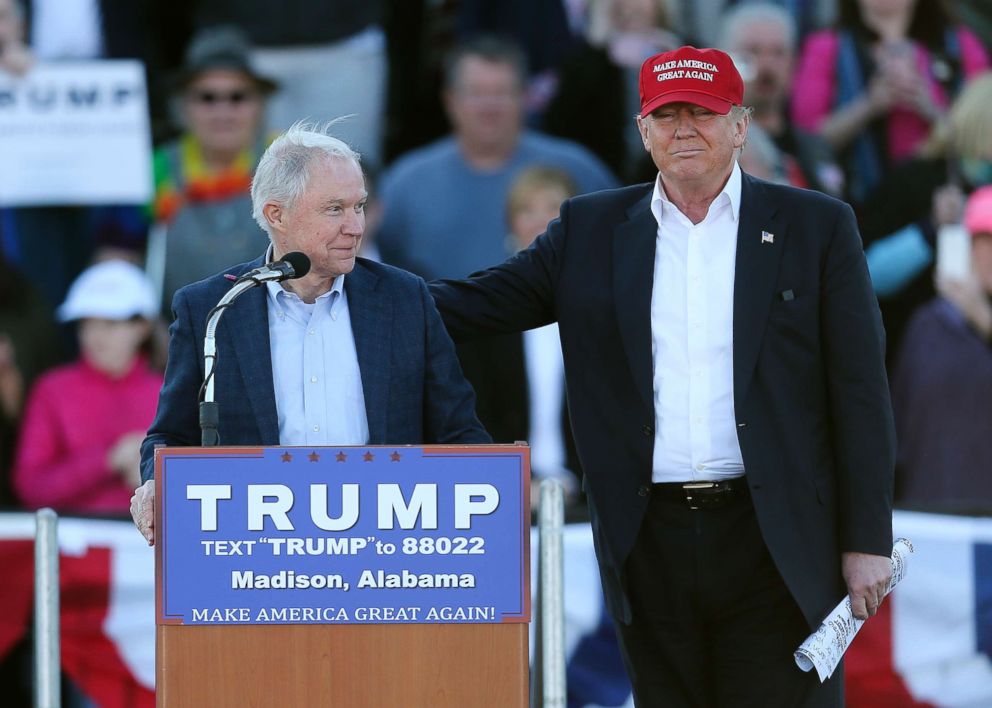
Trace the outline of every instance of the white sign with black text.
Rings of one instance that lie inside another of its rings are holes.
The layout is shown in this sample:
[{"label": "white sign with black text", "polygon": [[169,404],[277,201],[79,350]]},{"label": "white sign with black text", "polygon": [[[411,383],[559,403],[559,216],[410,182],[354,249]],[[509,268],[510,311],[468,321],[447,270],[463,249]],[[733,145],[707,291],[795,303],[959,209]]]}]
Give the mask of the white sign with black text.
[{"label": "white sign with black text", "polygon": [[140,62],[128,60],[108,60],[39,64],[21,77],[0,71],[0,206],[111,204],[144,204],[152,197],[152,169],[151,140],[144,72]]}]

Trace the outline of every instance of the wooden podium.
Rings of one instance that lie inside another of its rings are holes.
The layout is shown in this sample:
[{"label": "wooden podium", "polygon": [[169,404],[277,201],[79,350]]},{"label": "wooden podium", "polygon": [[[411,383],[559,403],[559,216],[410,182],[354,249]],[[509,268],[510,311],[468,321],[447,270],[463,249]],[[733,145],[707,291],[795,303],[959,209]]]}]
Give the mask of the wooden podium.
[{"label": "wooden podium", "polygon": [[[167,524],[188,524],[188,520],[173,519],[162,505],[178,506],[176,487],[170,487],[171,499],[163,491],[164,459],[200,458],[199,464],[210,464],[208,457],[216,455],[220,466],[233,455],[261,456],[267,450],[234,448],[213,450],[186,448],[159,451],[156,461],[158,539],[156,554],[157,628],[156,653],[156,699],[158,707],[252,707],[339,706],[346,708],[427,708],[524,707],[528,705],[529,530],[520,546],[523,584],[521,616],[497,623],[352,623],[263,624],[182,622],[164,614],[163,590],[167,585],[165,556],[171,541],[174,555],[182,544],[171,540]],[[398,449],[402,454],[463,452],[504,454],[520,446],[446,447]],[[524,447],[521,497],[529,526],[529,461]],[[278,448],[298,455],[342,454],[338,449]],[[342,448],[349,452],[398,455],[394,448]],[[235,488],[230,506],[237,505],[237,482],[227,474]],[[227,538],[223,528],[215,529],[217,538]],[[312,589],[308,597],[327,597]],[[306,473],[316,467],[300,465]],[[217,512],[222,527],[226,520]],[[338,599],[350,593],[331,595]]]}]

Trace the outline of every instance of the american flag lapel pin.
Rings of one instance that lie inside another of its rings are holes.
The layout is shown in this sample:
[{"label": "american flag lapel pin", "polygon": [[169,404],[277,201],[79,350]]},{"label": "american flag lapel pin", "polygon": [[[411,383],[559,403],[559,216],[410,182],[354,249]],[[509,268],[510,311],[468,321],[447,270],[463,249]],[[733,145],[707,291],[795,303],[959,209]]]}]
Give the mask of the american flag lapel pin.
[{"label": "american flag lapel pin", "polygon": [[761,236],[761,243],[763,244],[767,243],[772,244],[774,243],[774,234],[767,231],[762,231]]}]

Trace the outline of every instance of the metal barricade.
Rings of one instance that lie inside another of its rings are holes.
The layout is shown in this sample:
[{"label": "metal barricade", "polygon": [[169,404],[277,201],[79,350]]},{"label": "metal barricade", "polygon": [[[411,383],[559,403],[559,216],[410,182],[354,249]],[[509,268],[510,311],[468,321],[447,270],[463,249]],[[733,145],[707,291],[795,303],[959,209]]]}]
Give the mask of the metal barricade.
[{"label": "metal barricade", "polygon": [[564,584],[563,555],[564,493],[562,485],[557,481],[548,479],[543,481],[540,488],[539,523],[539,620],[537,638],[539,644],[541,701],[542,708],[565,708],[567,699],[566,684],[566,667],[564,639]]},{"label": "metal barricade", "polygon": [[51,509],[46,508],[36,512],[35,554],[34,641],[34,708],[59,708],[61,702],[60,685],[59,573],[58,515]]}]

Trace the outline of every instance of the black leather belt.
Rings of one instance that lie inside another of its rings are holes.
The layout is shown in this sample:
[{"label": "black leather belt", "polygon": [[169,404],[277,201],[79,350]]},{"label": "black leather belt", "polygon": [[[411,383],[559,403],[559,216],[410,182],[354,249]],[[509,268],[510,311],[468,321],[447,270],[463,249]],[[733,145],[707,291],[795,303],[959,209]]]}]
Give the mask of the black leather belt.
[{"label": "black leather belt", "polygon": [[670,501],[684,502],[691,509],[718,508],[736,500],[747,498],[748,494],[748,486],[745,477],[738,477],[719,481],[680,482],[674,483],[654,483],[651,489],[652,496]]}]

